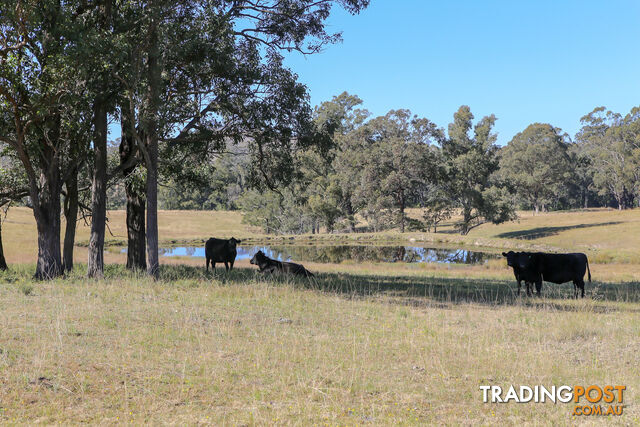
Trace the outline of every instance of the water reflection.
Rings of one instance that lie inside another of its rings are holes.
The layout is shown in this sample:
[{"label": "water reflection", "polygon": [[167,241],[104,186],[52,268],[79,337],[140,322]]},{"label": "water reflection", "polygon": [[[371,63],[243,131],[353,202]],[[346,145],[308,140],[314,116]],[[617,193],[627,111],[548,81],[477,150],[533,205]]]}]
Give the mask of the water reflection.
[{"label": "water reflection", "polygon": [[[249,259],[260,249],[269,257],[283,261],[291,260],[338,264],[345,261],[358,262],[389,262],[422,263],[420,262],[439,263],[481,264],[490,259],[497,259],[500,255],[491,253],[452,248],[432,248],[408,246],[339,245],[331,246],[315,246],[277,245],[271,246],[258,245],[254,246],[238,246],[237,251],[237,259]],[[160,256],[167,257],[176,256],[205,257],[204,247],[175,247],[159,249]]]}]

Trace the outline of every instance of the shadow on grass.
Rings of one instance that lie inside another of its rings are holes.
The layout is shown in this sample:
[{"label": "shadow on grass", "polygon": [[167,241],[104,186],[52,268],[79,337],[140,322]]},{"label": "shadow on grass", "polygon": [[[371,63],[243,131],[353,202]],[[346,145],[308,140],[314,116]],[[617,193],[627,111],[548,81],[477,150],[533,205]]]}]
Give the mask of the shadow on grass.
[{"label": "shadow on grass", "polygon": [[545,227],[539,227],[531,229],[500,233],[494,237],[502,238],[510,238],[530,240],[547,237],[554,235],[556,235],[561,232],[573,229],[578,229],[596,227],[622,224],[618,221],[616,222],[608,222],[588,224],[581,224],[569,226]]},{"label": "shadow on grass", "polygon": [[[342,295],[349,298],[360,297],[380,297],[393,303],[415,306],[430,306],[445,307],[459,304],[474,303],[492,306],[499,305],[514,305],[561,311],[582,311],[607,312],[623,309],[609,305],[590,304],[586,309],[583,304],[576,304],[573,295],[573,283],[558,285],[544,282],[543,289],[543,298],[526,296],[523,288],[520,297],[517,293],[517,286],[514,280],[467,279],[419,276],[389,276],[343,273],[317,273],[315,277],[309,279],[287,275],[265,275],[258,273],[256,269],[238,268],[228,273],[223,270],[206,273],[203,268],[180,265],[162,267],[161,279],[167,281],[192,279],[209,281],[214,278],[224,285],[246,285],[255,281],[268,282]],[[640,284],[634,282],[616,283],[586,282],[586,300],[593,302],[640,302]],[[640,311],[626,306],[625,310]]]},{"label": "shadow on grass", "polygon": [[[236,268],[229,272],[219,269],[207,273],[204,268],[185,265],[161,265],[160,283],[170,286],[191,287],[203,286],[214,280],[224,286],[248,286],[261,282],[340,295],[346,298],[375,298],[388,303],[419,307],[436,307],[445,308],[470,303],[494,306],[514,305],[554,311],[585,311],[600,312],[627,311],[640,312],[640,307],[606,304],[606,302],[618,302],[635,303],[640,302],[640,282],[614,283],[595,282],[586,284],[586,303],[577,303],[573,298],[573,287],[571,283],[560,285],[543,283],[543,298],[525,296],[524,288],[519,297],[515,280],[497,280],[474,278],[464,279],[410,275],[390,276],[346,273],[317,273],[315,277],[309,279],[287,275],[264,275],[251,268]],[[127,270],[124,265],[112,264],[105,266],[105,280],[124,280],[143,284],[154,281],[142,271],[134,272]],[[34,265],[23,265],[0,273],[0,283],[33,283]],[[86,266],[78,265],[73,272],[54,281],[86,281]]]}]

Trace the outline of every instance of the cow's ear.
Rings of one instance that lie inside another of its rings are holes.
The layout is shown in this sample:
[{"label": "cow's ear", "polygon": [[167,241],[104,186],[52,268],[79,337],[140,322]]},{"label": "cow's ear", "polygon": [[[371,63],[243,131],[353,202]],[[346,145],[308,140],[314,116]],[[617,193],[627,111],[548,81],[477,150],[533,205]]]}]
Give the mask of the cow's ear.
[{"label": "cow's ear", "polygon": [[237,243],[241,243],[241,240],[237,240]]},{"label": "cow's ear", "polygon": [[506,257],[507,255],[507,253],[503,252],[502,251],[502,256]]}]

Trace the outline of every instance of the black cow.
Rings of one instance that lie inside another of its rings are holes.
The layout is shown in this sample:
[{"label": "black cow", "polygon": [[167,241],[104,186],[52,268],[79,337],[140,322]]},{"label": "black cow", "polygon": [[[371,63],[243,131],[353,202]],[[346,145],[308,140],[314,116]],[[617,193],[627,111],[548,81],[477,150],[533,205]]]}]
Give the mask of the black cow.
[{"label": "black cow", "polygon": [[237,254],[236,245],[242,242],[232,237],[233,238],[227,240],[223,239],[211,238],[205,243],[206,269],[208,272],[209,268],[209,263],[211,262],[212,267],[215,271],[215,266],[216,262],[223,262],[227,271],[233,268],[234,262]]},{"label": "black cow", "polygon": [[257,265],[261,273],[268,273],[281,272],[302,275],[308,277],[315,277],[312,273],[305,269],[302,265],[290,262],[283,262],[269,258],[262,251],[258,251],[250,260],[250,264]]},{"label": "black cow", "polygon": [[[588,272],[589,283],[591,280],[591,275],[587,256],[583,253],[553,254],[537,252],[537,253],[522,252],[517,255],[517,263],[519,268],[528,277],[536,277],[535,282],[538,294],[540,294],[543,280],[549,282],[559,284],[572,281],[574,285],[574,295],[577,299],[579,288],[581,291],[581,296],[584,297],[585,291],[584,274]],[[538,273],[541,277],[537,278]]]},{"label": "black cow", "polygon": [[[503,252],[502,255],[506,257],[508,266],[513,268],[514,274],[518,284],[518,295],[520,294],[521,282],[524,281],[525,283],[527,295],[531,297],[533,284],[540,282],[541,276],[539,272],[526,268],[526,258],[521,258],[521,256],[526,256],[524,252],[518,252],[510,251],[507,253]],[[540,295],[541,288],[539,288],[537,293]]]}]

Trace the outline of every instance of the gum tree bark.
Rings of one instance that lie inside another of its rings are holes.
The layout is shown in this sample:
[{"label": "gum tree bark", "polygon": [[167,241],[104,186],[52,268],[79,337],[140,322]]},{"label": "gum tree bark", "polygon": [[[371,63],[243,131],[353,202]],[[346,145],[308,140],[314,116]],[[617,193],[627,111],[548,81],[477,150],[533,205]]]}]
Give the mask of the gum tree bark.
[{"label": "gum tree bark", "polygon": [[64,213],[66,220],[65,234],[63,248],[63,263],[64,271],[71,271],[73,268],[73,255],[75,239],[79,201],[78,194],[78,168],[74,167],[65,183],[66,191],[66,195],[64,199]]},{"label": "gum tree bark", "polygon": [[125,180],[126,204],[126,216],[128,247],[127,252],[127,268],[134,270],[146,270],[146,259],[145,206],[144,188],[137,176],[131,176],[140,162],[132,159],[139,156],[138,151],[130,131],[130,119],[126,115],[126,109],[123,107],[122,112],[121,132],[122,136],[119,149],[120,155],[120,159]]},{"label": "gum tree bark", "polygon": [[[107,158],[107,145],[108,127],[107,120],[109,104],[109,90],[105,75],[98,74],[97,83],[98,93],[93,102],[94,152],[94,167],[92,185],[92,203],[91,207],[92,215],[91,230],[88,254],[88,265],[87,276],[98,278],[103,276],[104,266],[104,248],[106,217]],[[100,0],[95,3],[98,8],[98,25],[102,31],[109,31],[111,28],[113,0]]]},{"label": "gum tree bark", "polygon": [[158,177],[158,123],[159,91],[161,80],[161,69],[158,28],[159,20],[159,5],[150,3],[151,15],[149,24],[148,43],[149,48],[147,68],[148,76],[148,91],[146,97],[146,110],[143,125],[145,136],[144,156],[147,168],[147,187],[146,192],[147,214],[147,230],[146,234],[148,263],[147,270],[148,274],[156,278],[159,276],[158,231],[157,193]]},{"label": "gum tree bark", "polygon": [[88,254],[88,269],[87,273],[88,277],[93,277],[98,278],[103,276],[104,262],[104,248],[106,213],[106,192],[107,170],[107,108],[106,103],[102,100],[96,100],[94,107],[94,156],[95,160],[92,187],[92,213],[91,230]]},{"label": "gum tree bark", "polygon": [[60,201],[61,191],[59,161],[58,157],[51,148],[45,148],[45,158],[50,159],[49,167],[41,172],[39,178],[41,191],[37,191],[38,186],[31,185],[30,193],[33,204],[33,211],[37,226],[38,238],[38,255],[35,278],[39,280],[47,280],[62,275],[62,264],[60,242],[61,223],[60,218]]}]

